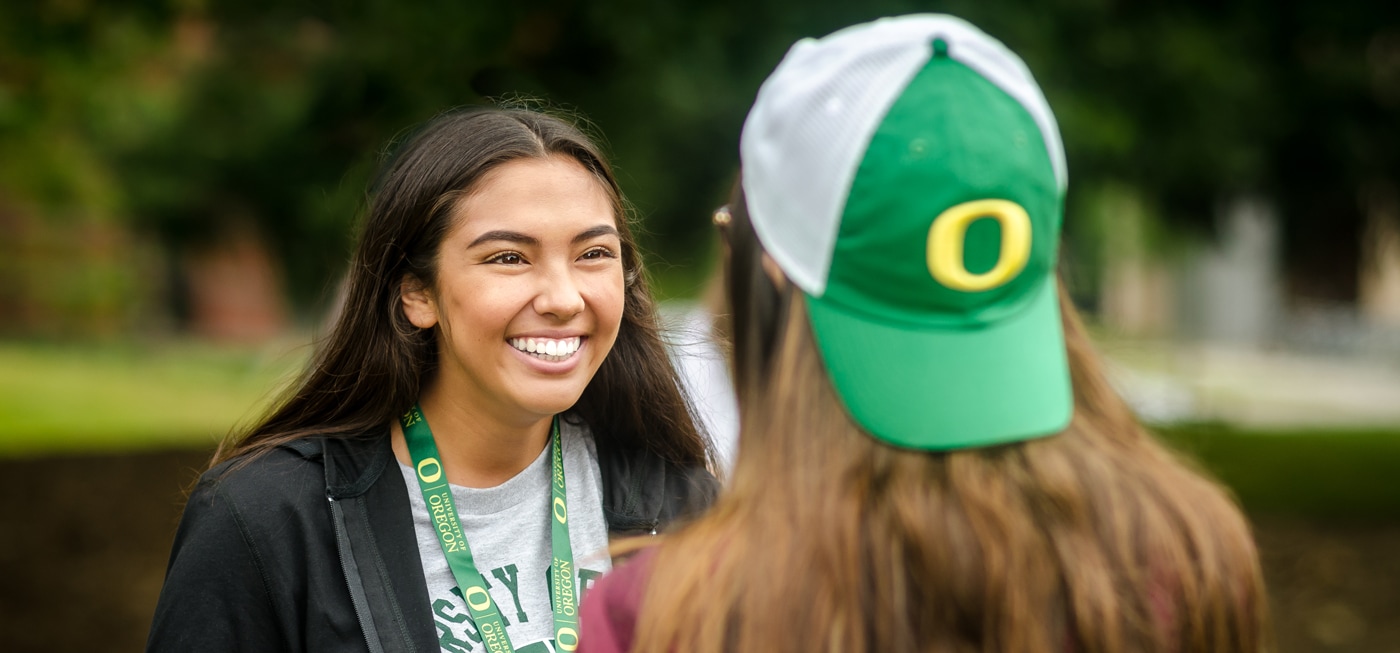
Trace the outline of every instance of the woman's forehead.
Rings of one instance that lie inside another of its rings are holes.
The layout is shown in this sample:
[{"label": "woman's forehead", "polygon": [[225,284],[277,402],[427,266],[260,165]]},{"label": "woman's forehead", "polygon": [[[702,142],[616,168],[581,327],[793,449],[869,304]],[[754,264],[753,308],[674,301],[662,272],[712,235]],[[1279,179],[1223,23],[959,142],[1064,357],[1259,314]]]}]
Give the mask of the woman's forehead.
[{"label": "woman's forehead", "polygon": [[574,239],[585,232],[594,237],[618,235],[618,223],[614,198],[602,181],[575,159],[561,155],[539,158],[519,159],[501,164],[482,178],[473,191],[459,199],[453,212],[456,236],[473,241],[493,232],[511,232],[542,242]]}]

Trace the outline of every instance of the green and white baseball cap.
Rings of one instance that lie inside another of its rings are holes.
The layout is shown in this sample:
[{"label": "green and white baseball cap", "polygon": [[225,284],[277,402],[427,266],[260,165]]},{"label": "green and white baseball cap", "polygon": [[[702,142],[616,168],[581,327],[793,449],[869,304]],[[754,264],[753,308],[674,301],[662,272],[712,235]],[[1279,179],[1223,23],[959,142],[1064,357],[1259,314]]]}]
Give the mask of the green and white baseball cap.
[{"label": "green and white baseball cap", "polygon": [[849,414],[872,435],[896,446],[943,451],[1011,442],[1059,433],[1070,423],[1073,402],[1057,293],[1055,270],[1067,179],[1064,151],[1053,114],[1024,63],[1004,45],[963,20],[945,15],[913,15],[884,19],[796,43],[761,88],[744,125],[741,141],[742,179],[752,223],[764,248],[806,297],[811,323],[828,373]]}]

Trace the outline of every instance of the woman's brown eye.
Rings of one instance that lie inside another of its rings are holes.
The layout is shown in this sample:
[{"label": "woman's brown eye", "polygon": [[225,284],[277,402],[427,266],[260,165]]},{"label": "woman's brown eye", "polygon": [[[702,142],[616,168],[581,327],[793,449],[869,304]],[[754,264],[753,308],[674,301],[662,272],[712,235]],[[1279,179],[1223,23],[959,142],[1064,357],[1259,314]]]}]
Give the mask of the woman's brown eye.
[{"label": "woman's brown eye", "polygon": [[510,265],[517,265],[524,262],[522,256],[517,253],[504,253],[494,256],[489,262]]}]

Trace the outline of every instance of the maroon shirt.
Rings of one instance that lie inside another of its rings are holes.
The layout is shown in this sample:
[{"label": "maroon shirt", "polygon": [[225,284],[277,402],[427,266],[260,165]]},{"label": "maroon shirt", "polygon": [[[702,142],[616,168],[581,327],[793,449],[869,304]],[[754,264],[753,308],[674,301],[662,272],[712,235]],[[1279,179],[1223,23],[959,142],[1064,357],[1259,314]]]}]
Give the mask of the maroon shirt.
[{"label": "maroon shirt", "polygon": [[656,547],[650,547],[641,551],[599,579],[587,594],[581,606],[580,621],[580,640],[577,653],[625,653],[631,650],[635,635],[638,614],[656,553]]}]

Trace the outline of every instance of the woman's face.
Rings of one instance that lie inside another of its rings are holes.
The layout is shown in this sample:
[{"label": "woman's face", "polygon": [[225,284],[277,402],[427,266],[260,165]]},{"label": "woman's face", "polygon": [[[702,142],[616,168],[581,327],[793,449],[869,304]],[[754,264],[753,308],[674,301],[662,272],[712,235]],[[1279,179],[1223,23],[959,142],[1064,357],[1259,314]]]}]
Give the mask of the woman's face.
[{"label": "woman's face", "polygon": [[404,292],[404,308],[411,322],[422,329],[438,325],[439,358],[434,390],[450,393],[507,422],[528,423],[562,412],[575,403],[616,341],[624,305],[624,277],[621,246],[613,206],[602,184],[578,162],[567,156],[554,155],[543,159],[520,159],[500,165],[485,176],[472,193],[456,202],[454,221],[439,250],[436,288]]}]

